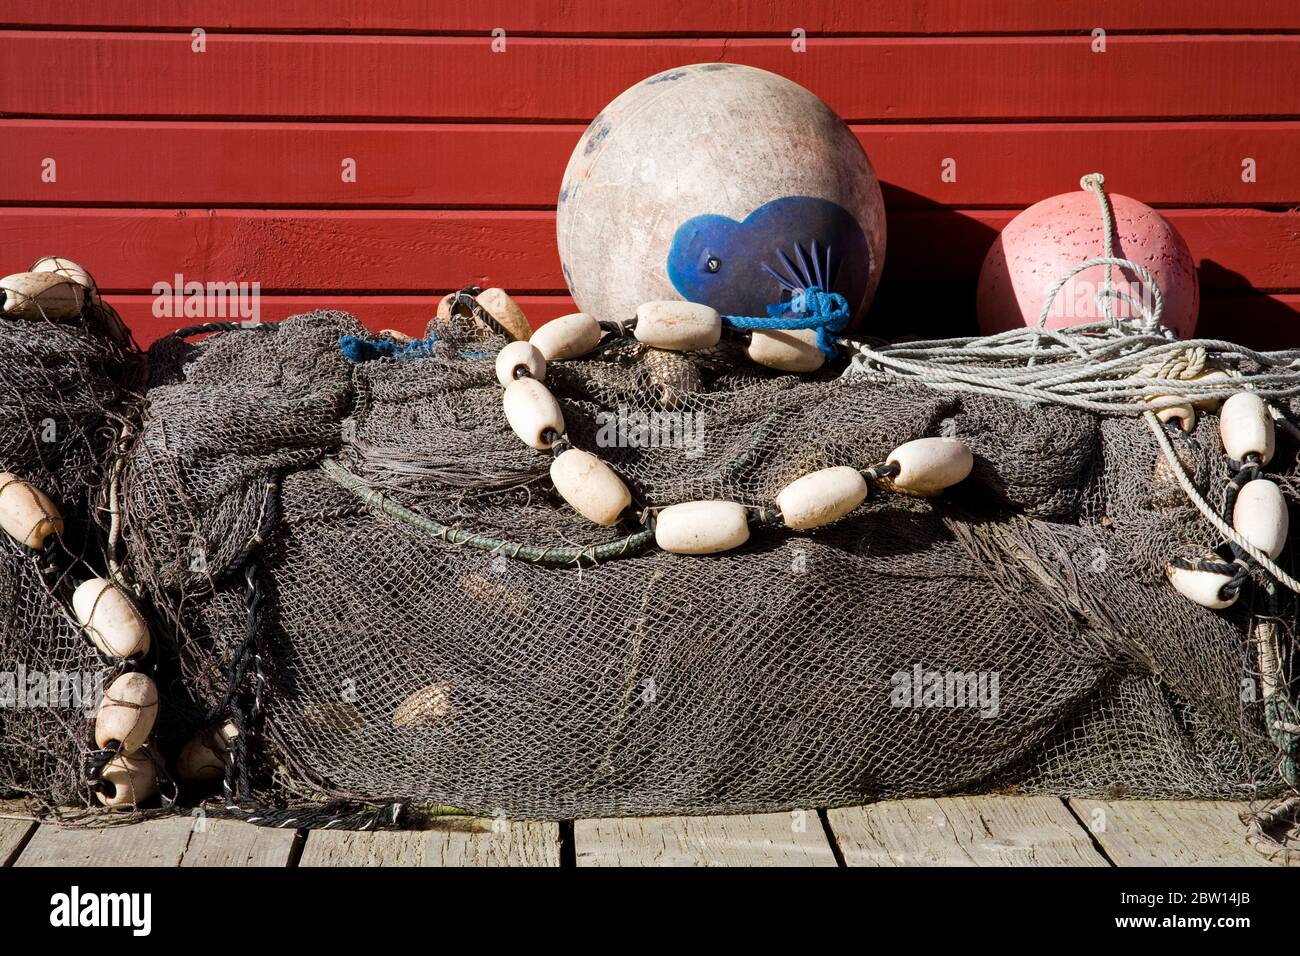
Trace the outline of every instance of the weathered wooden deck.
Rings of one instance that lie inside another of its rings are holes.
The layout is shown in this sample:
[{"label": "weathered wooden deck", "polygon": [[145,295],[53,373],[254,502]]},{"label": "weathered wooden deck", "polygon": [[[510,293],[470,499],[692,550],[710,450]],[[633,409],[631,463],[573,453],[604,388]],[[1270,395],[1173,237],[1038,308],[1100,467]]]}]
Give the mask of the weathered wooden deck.
[{"label": "weathered wooden deck", "polygon": [[360,832],[275,830],[200,816],[176,816],[120,826],[88,828],[39,823],[15,807],[0,808],[0,865],[21,867],[58,865],[243,866],[701,866],[734,865],[781,866],[1017,866],[1272,865],[1246,844],[1238,815],[1245,805],[1231,803],[1065,800],[1047,797],[988,796],[895,801],[854,808],[763,815],[579,820],[563,824],[449,817],[436,828],[417,831]]}]

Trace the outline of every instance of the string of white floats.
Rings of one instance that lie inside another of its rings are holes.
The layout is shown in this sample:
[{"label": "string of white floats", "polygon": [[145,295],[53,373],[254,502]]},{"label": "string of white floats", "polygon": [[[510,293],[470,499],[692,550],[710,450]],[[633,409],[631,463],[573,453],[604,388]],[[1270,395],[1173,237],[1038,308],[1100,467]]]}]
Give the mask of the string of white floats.
[{"label": "string of white floats", "polygon": [[[106,687],[93,724],[93,739],[101,761],[90,782],[98,802],[110,808],[130,808],[147,801],[158,792],[158,760],[150,739],[160,710],[157,684],[148,674],[132,668],[148,654],[152,644],[148,624],[133,598],[118,583],[96,575],[80,582],[72,591],[66,610],[90,644],[121,671]],[[1,314],[10,319],[65,321],[77,318],[87,305],[100,302],[95,281],[83,267],[64,257],[48,256],[37,260],[28,271],[0,278]],[[44,553],[63,536],[65,521],[48,494],[12,473],[0,473],[0,527],[14,542],[35,554]],[[210,779],[213,761],[224,768],[224,745],[201,734],[183,748],[177,767],[184,779]]]},{"label": "string of white floats", "polygon": [[[964,479],[973,467],[973,454],[964,443],[954,438],[926,437],[900,444],[881,464],[861,470],[843,465],[811,472],[786,485],[775,497],[775,509],[752,509],[733,501],[711,500],[676,503],[642,515],[643,523],[652,521],[656,544],[667,552],[690,555],[712,554],[736,548],[748,541],[752,519],[769,524],[779,520],[796,531],[826,526],[855,510],[868,497],[870,480],[899,493],[932,497]],[[513,341],[502,348],[496,359],[496,375],[503,388],[503,410],[509,426],[525,445],[540,450],[557,450],[549,472],[556,491],[574,510],[596,524],[609,527],[621,520],[632,504],[631,492],[616,471],[591,452],[571,447],[561,406],[544,383],[548,363],[581,357],[594,351],[606,330],[586,313],[574,313],[546,323],[527,340]],[[658,301],[641,304],[629,331],[639,342],[651,348],[681,352],[704,350],[715,347],[722,336],[722,316],[710,307],[682,301]],[[755,330],[748,345],[749,355],[777,368],[812,365],[811,351],[821,358],[814,329],[808,337],[789,337],[789,333],[765,334]]]}]

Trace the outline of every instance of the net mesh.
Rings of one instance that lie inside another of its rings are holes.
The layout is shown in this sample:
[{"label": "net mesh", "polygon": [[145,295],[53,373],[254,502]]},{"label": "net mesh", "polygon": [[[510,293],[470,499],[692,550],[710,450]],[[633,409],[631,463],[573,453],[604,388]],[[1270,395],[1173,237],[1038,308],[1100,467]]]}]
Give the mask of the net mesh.
[{"label": "net mesh", "polygon": [[67,616],[66,597],[73,583],[103,571],[104,486],[116,439],[128,417],[132,389],[138,390],[139,357],[108,330],[121,331],[113,311],[96,304],[76,323],[0,320],[0,469],[34,485],[54,500],[67,525],[42,556],[0,534],[0,794],[31,794],[49,807],[89,803],[84,761],[93,747],[88,732],[104,684],[115,676],[115,664],[100,656]]},{"label": "net mesh", "polygon": [[[1277,749],[1265,734],[1250,627],[1255,588],[1226,613],[1203,610],[1171,590],[1162,572],[1171,557],[1196,557],[1220,543],[1183,496],[1143,422],[935,390],[872,376],[783,376],[754,366],[727,350],[675,356],[622,340],[547,370],[574,445],[600,454],[649,505],[715,498],[768,508],[781,487],[809,471],[840,464],[867,469],[907,439],[940,434],[962,439],[977,456],[972,477],[937,500],[875,492],[850,518],[809,534],[761,526],[743,549],[704,558],[647,549],[597,563],[588,554],[556,567],[511,557],[514,547],[588,549],[625,540],[635,527],[600,528],[577,516],[549,487],[549,455],[522,446],[505,422],[492,361],[502,342],[466,319],[430,324],[437,342],[429,358],[347,363],[337,347],[341,336],[367,334],[353,316],[325,310],[264,328],[156,345],[138,435],[126,456],[121,499],[128,568],[161,619],[181,675],[163,705],[179,736],[224,701],[246,632],[250,579],[259,596],[246,690],[260,709],[245,761],[258,797],[272,805],[304,800],[399,800],[526,817],[759,811],[977,791],[1237,799],[1277,792]],[[1215,502],[1228,479],[1214,415],[1202,415],[1194,433],[1174,441],[1186,469]],[[327,458],[393,503],[441,527],[506,542],[494,552],[453,543],[365,501],[320,466]],[[1268,469],[1294,504],[1300,489],[1295,447],[1286,444]],[[1282,643],[1289,647],[1295,612],[1285,604]]]}]

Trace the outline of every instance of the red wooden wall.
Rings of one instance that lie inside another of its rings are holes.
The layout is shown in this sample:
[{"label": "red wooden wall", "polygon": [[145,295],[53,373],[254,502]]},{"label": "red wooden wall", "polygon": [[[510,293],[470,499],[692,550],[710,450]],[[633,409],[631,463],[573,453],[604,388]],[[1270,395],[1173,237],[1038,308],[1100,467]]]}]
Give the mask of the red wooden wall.
[{"label": "red wooden wall", "polygon": [[[472,283],[504,286],[518,295],[534,324],[569,310],[555,247],[553,206],[567,155],[589,119],[619,91],[656,70],[716,59],[747,63],[785,74],[815,91],[854,126],[883,180],[889,213],[886,275],[872,320],[895,331],[958,327],[972,315],[974,277],[995,232],[1026,204],[1076,187],[1080,174],[1101,169],[1110,188],[1162,208],[1185,236],[1201,269],[1203,332],[1263,347],[1300,346],[1300,6],[1295,0],[1136,2],[1132,0],[803,0],[723,0],[681,5],[628,0],[191,0],[0,0],[0,272],[21,270],[40,254],[64,254],[86,265],[145,342],[177,322],[152,317],[150,287],[181,272],[188,280],[261,282],[264,319],[319,306],[345,307],[376,327],[422,328],[437,292]],[[192,29],[205,29],[206,52],[193,51]],[[491,32],[505,30],[506,51],[492,52]],[[941,179],[943,160],[956,160],[956,182]],[[344,158],[357,161],[356,182],[341,177]],[[56,182],[41,178],[45,159],[56,160]],[[791,49],[794,30],[806,33],[806,51]],[[1105,52],[1095,52],[1094,29],[1105,30]]]}]

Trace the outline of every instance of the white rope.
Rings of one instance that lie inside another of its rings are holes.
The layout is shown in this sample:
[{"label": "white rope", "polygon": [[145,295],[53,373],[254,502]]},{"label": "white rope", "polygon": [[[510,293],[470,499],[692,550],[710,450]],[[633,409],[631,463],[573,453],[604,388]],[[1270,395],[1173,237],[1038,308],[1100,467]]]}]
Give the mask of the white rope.
[{"label": "white rope", "polygon": [[[1226,399],[1248,387],[1262,399],[1274,402],[1300,395],[1300,349],[1261,353],[1221,339],[1179,340],[1160,324],[1164,299],[1153,275],[1139,264],[1113,255],[1114,219],[1100,173],[1081,179],[1080,186],[1097,194],[1105,227],[1105,255],[1078,264],[1054,283],[1039,314],[1037,325],[992,335],[909,342],[877,347],[840,338],[839,345],[855,353],[844,375],[892,375],[915,380],[937,390],[999,397],[1026,403],[1056,404],[1107,416],[1144,416],[1187,497],[1216,529],[1289,589],[1300,592],[1300,584],[1250,543],[1218,515],[1187,476],[1154,412],[1181,405]],[[1105,284],[1097,298],[1105,319],[1066,329],[1047,329],[1046,322],[1056,297],[1075,274],[1100,265],[1106,266]],[[1151,290],[1152,307],[1113,288],[1111,272],[1115,266],[1133,271]],[[1254,365],[1247,384],[1239,379],[1178,377],[1209,365],[1228,371],[1245,361]],[[1128,302],[1141,318],[1117,319],[1112,305],[1115,298]],[[1275,405],[1270,409],[1279,426],[1296,438],[1300,433]]]},{"label": "white rope", "polygon": [[1161,424],[1153,412],[1145,412],[1144,418],[1155,436],[1157,442],[1169,463],[1180,486],[1204,517],[1226,538],[1240,548],[1276,579],[1294,592],[1300,593],[1300,582],[1290,576],[1265,553],[1259,550],[1219,515],[1205,499],[1186,473]]}]

